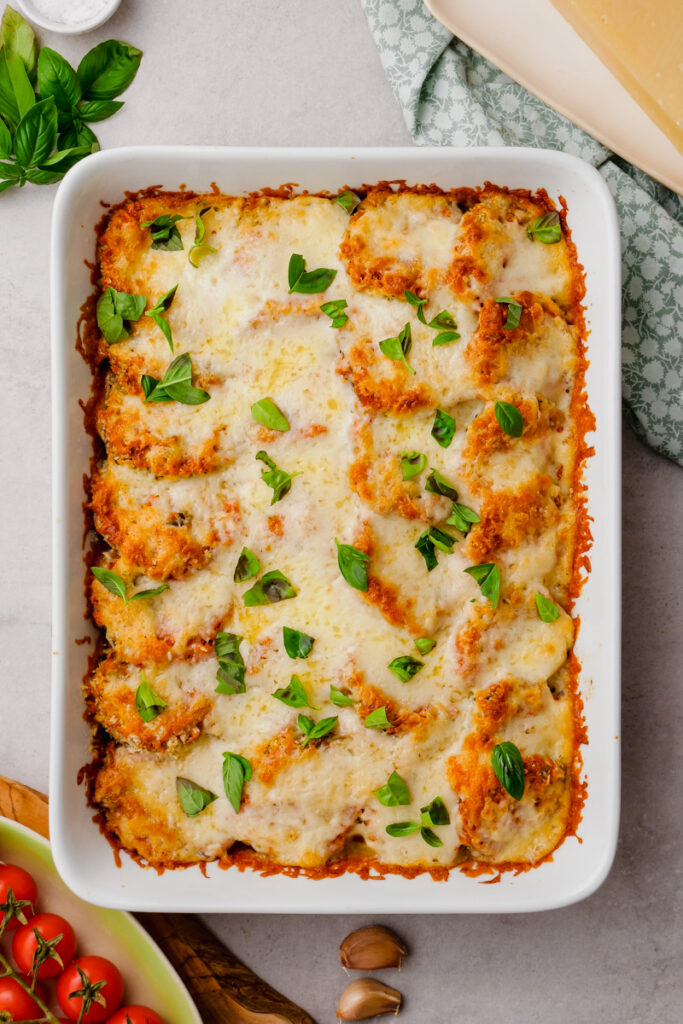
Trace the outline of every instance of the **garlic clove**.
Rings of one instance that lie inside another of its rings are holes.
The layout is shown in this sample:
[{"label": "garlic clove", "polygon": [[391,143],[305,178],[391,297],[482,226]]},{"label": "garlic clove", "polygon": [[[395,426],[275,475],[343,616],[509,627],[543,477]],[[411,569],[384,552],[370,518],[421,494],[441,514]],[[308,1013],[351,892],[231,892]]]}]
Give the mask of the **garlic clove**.
[{"label": "garlic clove", "polygon": [[354,931],[345,938],[340,947],[340,957],[342,966],[354,970],[367,970],[372,971],[384,968],[395,967],[400,970],[403,958],[407,953],[407,948],[401,939],[391,930],[382,926],[369,926]]},{"label": "garlic clove", "polygon": [[363,978],[351,982],[343,992],[337,1008],[337,1018],[343,1020],[358,1021],[385,1014],[397,1014],[401,1006],[402,996],[400,992],[372,978]]}]

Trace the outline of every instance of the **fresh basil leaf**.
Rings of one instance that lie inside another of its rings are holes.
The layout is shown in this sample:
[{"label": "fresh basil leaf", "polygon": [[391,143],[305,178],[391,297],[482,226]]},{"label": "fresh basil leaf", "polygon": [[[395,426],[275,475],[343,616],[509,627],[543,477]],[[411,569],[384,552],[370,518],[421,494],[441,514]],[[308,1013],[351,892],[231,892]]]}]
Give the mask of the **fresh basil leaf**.
[{"label": "fresh basil leaf", "polygon": [[22,172],[15,163],[11,163],[2,161],[4,162],[0,162],[0,175],[9,180],[10,184],[20,180],[22,176]]},{"label": "fresh basil leaf", "polygon": [[298,727],[304,734],[304,738],[301,745],[303,749],[308,743],[322,738],[334,729],[338,721],[338,716],[335,716],[322,719],[317,722],[310,718],[300,714],[297,719]]},{"label": "fresh basil leaf", "polygon": [[429,536],[433,544],[437,548],[445,553],[450,553],[456,540],[449,534],[431,525],[428,529]]},{"label": "fresh basil leaf", "polygon": [[154,306],[147,311],[147,314],[162,331],[169,345],[171,352],[174,352],[174,347],[171,328],[167,321],[162,315],[165,312],[170,308],[178,287],[178,283],[160,297],[160,298]]},{"label": "fresh basil leaf", "polygon": [[415,645],[419,653],[424,656],[430,653],[436,645],[436,642],[433,638],[423,637],[415,640]]},{"label": "fresh basil leaf", "polygon": [[274,570],[267,573],[244,594],[244,605],[250,607],[270,604],[295,597],[297,593],[288,579],[278,570]]},{"label": "fresh basil leaf", "polygon": [[141,222],[141,227],[149,228],[152,240],[151,249],[167,251],[176,251],[184,249],[179,231],[176,226],[177,222],[189,218],[178,215],[163,214],[150,221]]},{"label": "fresh basil leaf", "polygon": [[63,150],[72,148],[78,146],[89,146],[91,153],[99,149],[99,143],[97,137],[87,125],[79,123],[80,124],[73,124],[64,130],[60,135],[58,141],[58,149]]},{"label": "fresh basil leaf", "polygon": [[[53,97],[58,108],[64,111],[69,111],[79,103],[82,93],[81,85],[75,71],[64,57],[48,47],[42,47],[39,54],[37,66],[37,77],[38,89],[42,98]],[[83,112],[79,110],[79,116],[84,118]]]},{"label": "fresh basil leaf", "polygon": [[97,45],[85,54],[78,67],[77,72],[85,100],[109,100],[114,99],[129,87],[136,75],[142,56],[142,51],[125,43],[115,40],[107,40]]},{"label": "fresh basil leaf", "polygon": [[425,827],[420,827],[420,833],[421,837],[426,844],[432,847],[439,847],[443,846],[443,841],[433,832],[431,828]]},{"label": "fresh basil leaf", "polygon": [[22,168],[39,165],[49,156],[55,145],[57,138],[57,109],[54,101],[51,97],[35,104],[22,118],[16,130],[14,138],[14,151],[17,161]]},{"label": "fresh basil leaf", "polygon": [[433,340],[432,345],[434,347],[443,345],[460,339],[460,334],[456,332],[448,331],[438,333]]},{"label": "fresh basil leaf", "polygon": [[401,468],[403,482],[412,479],[424,470],[427,460],[424,454],[415,451],[401,452]]},{"label": "fresh basil leaf", "polygon": [[97,308],[97,320],[98,326],[108,344],[112,344],[130,337],[128,327],[130,322],[139,320],[143,314],[147,301],[145,296],[131,294],[118,291],[111,286],[106,289],[98,301]]},{"label": "fresh basil leaf", "polygon": [[539,593],[535,593],[535,602],[539,618],[546,623],[551,623],[557,620],[560,616],[561,612],[557,605],[550,599]]},{"label": "fresh basil leaf", "polygon": [[215,688],[215,692],[226,695],[230,695],[245,692],[245,664],[239,648],[244,637],[228,632],[217,632],[214,642],[214,650],[218,661],[219,667],[216,678],[219,685]]},{"label": "fresh basil leaf", "polygon": [[525,788],[525,779],[523,758],[517,746],[513,742],[506,741],[494,746],[491,756],[491,764],[498,780],[506,791],[517,801],[522,799]]},{"label": "fresh basil leaf", "polygon": [[305,259],[299,254],[293,254],[290,259],[288,271],[289,293],[317,294],[326,290],[337,275],[337,270],[322,268],[307,272]]},{"label": "fresh basil leaf", "polygon": [[24,64],[30,80],[34,82],[37,62],[38,46],[34,32],[29,23],[16,11],[7,4],[0,22],[0,48],[6,56],[20,58]]},{"label": "fresh basil leaf", "polygon": [[404,293],[405,300],[412,306],[417,309],[417,317],[420,322],[425,325],[427,324],[425,317],[423,308],[429,300],[421,298],[411,291],[405,288]]},{"label": "fresh basil leaf", "polygon": [[20,116],[22,119],[36,104],[36,96],[23,61],[17,57],[5,57],[7,71]]},{"label": "fresh basil leaf", "polygon": [[283,642],[286,652],[291,659],[306,659],[312,651],[315,639],[309,635],[300,631],[284,626],[283,629]]},{"label": "fresh basil leaf", "polygon": [[393,361],[402,361],[411,374],[415,374],[415,370],[410,366],[407,360],[407,356],[410,351],[412,343],[412,337],[410,323],[406,323],[404,327],[397,337],[388,338],[379,343],[379,347],[383,354]]},{"label": "fresh basil leaf", "polygon": [[375,794],[380,803],[384,806],[400,806],[410,804],[411,800],[408,788],[403,778],[394,770],[389,777],[385,785],[375,790]]},{"label": "fresh basil leaf", "polygon": [[217,799],[217,795],[188,779],[181,777],[176,777],[176,790],[179,801],[183,810],[188,817],[195,817],[213,802]]},{"label": "fresh basil leaf", "polygon": [[164,402],[172,400],[160,387],[160,382],[157,378],[146,374],[141,377],[141,384],[145,401]]},{"label": "fresh basil leaf", "polygon": [[4,53],[0,47],[0,116],[6,120],[11,131],[15,130],[17,125],[21,118],[7,64],[7,60]]},{"label": "fresh basil leaf", "polygon": [[450,815],[441,797],[437,796],[425,806],[421,808],[421,824],[426,827],[431,826],[440,826],[450,824]]},{"label": "fresh basil leaf", "polygon": [[198,246],[204,243],[206,229],[203,221],[203,217],[212,207],[207,207],[197,212],[195,219],[195,232],[194,245]]},{"label": "fresh basil leaf", "polygon": [[472,576],[480,587],[481,593],[490,601],[493,608],[497,608],[500,592],[500,574],[498,566],[492,563],[484,563],[466,568],[464,571]]},{"label": "fresh basil leaf", "polygon": [[367,592],[368,588],[367,563],[370,559],[368,555],[351,545],[339,543],[335,537],[335,544],[337,548],[338,565],[343,577],[350,586],[360,591]]},{"label": "fresh basil leaf", "polygon": [[537,239],[545,244],[551,244],[559,242],[562,237],[562,231],[559,213],[556,211],[551,211],[534,220],[533,223],[527,226],[527,234],[530,240]]},{"label": "fresh basil leaf", "polygon": [[386,707],[382,706],[374,710],[367,715],[364,720],[364,724],[366,728],[387,729],[393,727],[387,716]]},{"label": "fresh basil leaf", "polygon": [[165,591],[169,589],[169,585],[165,583],[155,588],[137,592],[129,597],[127,603],[137,600],[156,597]]},{"label": "fresh basil leaf", "polygon": [[81,103],[76,111],[77,115],[82,121],[90,123],[100,122],[109,118],[119,111],[124,105],[123,101],[109,100],[89,100]]},{"label": "fresh basil leaf", "polygon": [[[443,310],[429,322],[428,326],[433,329],[444,331],[457,331],[457,325],[451,313],[447,310]],[[433,344],[437,344],[436,340]]]},{"label": "fresh basil leaf", "polygon": [[121,598],[127,603],[126,590],[126,585],[122,578],[116,573],[110,570],[101,567],[93,566],[91,571],[97,580],[111,593]]},{"label": "fresh basil leaf", "polygon": [[350,190],[348,190],[333,198],[333,201],[339,204],[348,214],[352,214],[361,202],[360,198],[357,194]]},{"label": "fresh basil leaf", "polygon": [[136,691],[134,701],[136,710],[140,718],[147,723],[153,720],[167,707],[167,703],[153,691],[146,679],[144,671],[142,673],[142,681]]},{"label": "fresh basil leaf", "polygon": [[404,655],[394,659],[389,663],[388,667],[397,677],[403,683],[410,681],[419,670],[423,667],[424,663],[416,659],[409,655]]},{"label": "fresh basil leaf", "polygon": [[0,117],[0,158],[3,159],[10,158],[12,153],[12,136],[4,121]]},{"label": "fresh basil leaf", "polygon": [[523,434],[524,422],[521,413],[515,405],[502,401],[496,401],[494,409],[495,417],[499,425],[504,432],[513,437],[519,437]]},{"label": "fresh basil leaf", "polygon": [[419,823],[409,821],[404,822],[399,822],[390,824],[386,826],[386,833],[393,837],[403,837],[411,835],[420,830],[420,826]]},{"label": "fresh basil leaf", "polygon": [[458,497],[457,491],[453,485],[449,483],[443,475],[439,473],[436,469],[432,468],[425,484],[425,489],[427,492],[443,496],[448,498],[455,502]]},{"label": "fresh basil leaf", "polygon": [[320,710],[317,707],[311,704],[304,687],[300,679],[297,675],[292,675],[290,683],[286,688],[279,688],[271,695],[283,703],[293,708],[299,708],[306,707],[313,710]]},{"label": "fresh basil leaf", "polygon": [[[208,393],[191,385],[192,369],[191,358],[188,353],[183,353],[172,361],[161,381],[157,383],[155,388],[148,395],[144,379],[142,381],[142,386],[145,393],[145,401],[164,401],[171,400],[190,405],[198,405],[208,401],[210,397]],[[155,378],[148,378],[148,383]]]},{"label": "fresh basil leaf", "polygon": [[193,267],[198,268],[206,256],[217,252],[217,249],[204,242],[206,230],[203,220],[203,215],[209,211],[212,207],[206,207],[197,213],[195,220],[196,224],[194,243],[188,255],[188,260]]},{"label": "fresh basil leaf", "polygon": [[456,429],[456,421],[452,416],[441,409],[437,408],[434,421],[431,432],[431,435],[442,448],[448,448],[452,442]]},{"label": "fresh basil leaf", "polygon": [[343,299],[323,303],[320,307],[321,311],[331,319],[330,327],[335,328],[343,327],[348,321],[348,315],[342,311],[347,307],[347,301]]},{"label": "fresh basil leaf", "polygon": [[283,470],[277,467],[273,460],[269,457],[265,451],[261,450],[255,456],[256,459],[264,462],[270,469],[261,471],[262,480],[273,489],[272,505],[279,501],[290,491],[292,479],[302,473],[290,474]]},{"label": "fresh basil leaf", "polygon": [[264,398],[255,403],[251,408],[252,417],[260,424],[270,429],[282,432],[287,432],[290,428],[290,424],[282,412],[270,398]]},{"label": "fresh basil leaf", "polygon": [[50,167],[45,168],[46,167],[37,167],[27,168],[25,172],[25,180],[33,184],[43,185],[56,183],[62,179],[68,168],[61,169]]},{"label": "fresh basil leaf", "polygon": [[428,571],[432,571],[437,566],[438,562],[435,550],[437,548],[445,553],[451,553],[454,544],[456,539],[444,531],[432,526],[423,532],[419,537],[414,547],[420,552],[424,560]]},{"label": "fresh basil leaf", "polygon": [[337,706],[342,707],[352,706],[355,704],[355,700],[331,684],[330,687],[330,701]]},{"label": "fresh basil leaf", "polygon": [[0,194],[8,189],[13,186],[17,184],[17,180],[0,180]]},{"label": "fresh basil leaf", "polygon": [[233,578],[235,582],[240,583],[255,577],[261,570],[261,564],[256,556],[247,547],[243,547],[236,565]]},{"label": "fresh basil leaf", "polygon": [[454,502],[450,515],[446,520],[446,524],[455,526],[458,530],[464,534],[468,533],[472,524],[478,523],[481,521],[478,514],[466,506],[458,503]]},{"label": "fresh basil leaf", "polygon": [[515,328],[519,325],[523,308],[521,304],[515,300],[509,297],[501,297],[494,300],[495,302],[507,305],[507,315],[505,324],[503,325],[505,330],[510,330]]},{"label": "fresh basil leaf", "polygon": [[244,785],[252,776],[252,768],[250,762],[241,755],[230,752],[223,752],[224,757],[222,772],[225,793],[235,812],[239,813]]}]

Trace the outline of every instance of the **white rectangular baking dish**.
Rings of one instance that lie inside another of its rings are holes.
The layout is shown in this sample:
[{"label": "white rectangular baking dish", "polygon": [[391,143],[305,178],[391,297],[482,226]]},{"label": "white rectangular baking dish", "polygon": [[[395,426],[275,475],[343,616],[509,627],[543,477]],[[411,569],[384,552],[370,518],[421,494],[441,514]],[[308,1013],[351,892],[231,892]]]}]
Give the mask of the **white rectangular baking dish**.
[{"label": "white rectangular baking dish", "polygon": [[[606,184],[593,167],[561,152],[527,149],[261,149],[142,147],[99,152],[75,166],[61,184],[55,201],[52,238],[53,566],[53,679],[50,823],[55,864],[66,883],[83,899],[106,906],[148,911],[364,913],[419,912],[525,912],[560,907],[591,895],[606,877],[614,856],[619,821],[620,643],[620,254],[616,211]],[[117,202],[125,192],[156,184],[175,190],[181,183],[201,191],[215,181],[223,192],[238,194],[291,181],[314,192],[383,179],[436,184],[444,187],[481,185],[486,180],[511,187],[546,188],[552,197],[565,196],[569,206],[569,223],[586,273],[589,368],[587,379],[590,405],[596,416],[595,455],[588,463],[589,512],[593,518],[592,572],[576,609],[582,620],[576,649],[582,665],[581,684],[589,736],[584,755],[589,794],[579,832],[582,842],[570,837],[549,862],[521,875],[505,874],[497,885],[488,885],[454,871],[447,882],[434,882],[428,874],[411,880],[397,876],[365,881],[354,875],[320,881],[208,867],[208,878],[196,868],[159,874],[139,867],[124,855],[120,869],[95,823],[77,781],[78,770],[90,760],[88,727],[83,720],[81,686],[90,646],[74,643],[90,629],[84,618],[83,475],[88,472],[91,447],[78,402],[90,396],[90,372],[74,347],[79,308],[91,290],[89,262],[94,259],[94,227],[103,213],[100,201]]]}]

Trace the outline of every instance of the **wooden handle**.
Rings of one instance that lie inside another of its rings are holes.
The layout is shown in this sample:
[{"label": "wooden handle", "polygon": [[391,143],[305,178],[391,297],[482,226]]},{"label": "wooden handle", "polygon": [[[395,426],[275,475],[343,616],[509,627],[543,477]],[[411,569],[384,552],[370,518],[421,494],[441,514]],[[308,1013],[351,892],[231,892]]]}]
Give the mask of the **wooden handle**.
[{"label": "wooden handle", "polygon": [[[205,1024],[316,1024],[309,1015],[271,987],[228,950],[198,918],[188,915],[138,914],[138,919],[164,952],[183,980],[195,1002]],[[0,776],[0,814],[27,826],[45,837],[49,837],[47,796],[11,779]]]}]

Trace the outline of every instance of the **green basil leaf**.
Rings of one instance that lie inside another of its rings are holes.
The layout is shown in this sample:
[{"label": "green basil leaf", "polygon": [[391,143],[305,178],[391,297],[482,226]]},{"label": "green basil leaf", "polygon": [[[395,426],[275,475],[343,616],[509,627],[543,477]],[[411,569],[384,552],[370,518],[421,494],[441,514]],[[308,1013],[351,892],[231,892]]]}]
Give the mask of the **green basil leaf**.
[{"label": "green basil leaf", "polygon": [[415,646],[420,654],[425,655],[430,653],[436,645],[436,640],[426,637],[415,639]]},{"label": "green basil leaf", "polygon": [[0,48],[6,56],[20,58],[24,64],[30,80],[34,82],[37,62],[38,46],[34,32],[29,23],[16,11],[7,4],[4,11],[0,25]]},{"label": "green basil leaf", "polygon": [[[191,358],[188,353],[183,353],[172,361],[162,379],[151,392],[147,393],[146,386],[143,377],[142,385],[145,395],[145,401],[164,401],[168,399],[189,405],[198,405],[208,401],[210,397],[206,392],[191,385],[192,369]],[[155,378],[148,378],[148,382],[153,379]]]},{"label": "green basil leaf", "polygon": [[27,168],[25,172],[25,179],[30,183],[39,185],[52,184],[61,180],[66,172],[66,169],[62,170],[50,168],[38,167],[33,168]]},{"label": "green basil leaf", "polygon": [[12,136],[4,121],[0,118],[0,159],[10,158],[12,153]]},{"label": "green basil leaf", "polygon": [[127,603],[126,590],[126,585],[122,578],[116,573],[110,570],[101,567],[93,566],[91,571],[97,580],[111,593],[121,598]]},{"label": "green basil leaf", "polygon": [[320,310],[331,319],[331,328],[339,328],[345,325],[348,321],[348,315],[342,311],[347,307],[347,301],[343,299],[323,303],[320,307]]},{"label": "green basil leaf", "polygon": [[348,190],[333,198],[333,201],[339,204],[347,213],[352,214],[361,202],[360,198],[357,194],[350,190]]},{"label": "green basil leaf", "polygon": [[264,462],[270,469],[261,471],[261,478],[267,485],[273,489],[273,496],[270,504],[273,505],[284,497],[290,491],[292,481],[295,476],[301,475],[301,472],[290,474],[277,467],[273,460],[269,457],[265,451],[261,450],[255,456],[256,459]]},{"label": "green basil leaf", "polygon": [[[443,310],[429,322],[428,326],[433,329],[444,331],[457,331],[457,325],[452,315],[447,310]],[[432,344],[438,344],[435,340]],[[459,338],[459,334],[455,336]]]},{"label": "green basil leaf", "polygon": [[412,306],[417,309],[417,317],[420,322],[425,325],[427,324],[425,317],[423,308],[429,300],[421,298],[411,291],[406,289],[404,293],[405,300]]},{"label": "green basil leaf", "polygon": [[452,331],[447,331],[445,332],[441,332],[434,337],[432,344],[433,347],[440,346],[460,339],[460,334]]},{"label": "green basil leaf", "polygon": [[342,707],[352,706],[355,704],[355,700],[331,684],[330,687],[330,701],[337,706]]},{"label": "green basil leaf", "polygon": [[421,824],[426,827],[429,826],[438,826],[450,824],[450,815],[441,797],[437,796],[429,803],[421,808]]},{"label": "green basil leaf", "polygon": [[35,104],[22,118],[16,130],[14,138],[14,150],[17,161],[22,168],[39,165],[49,156],[55,145],[57,138],[57,110],[54,101],[51,97]]},{"label": "green basil leaf", "polygon": [[402,682],[407,682],[411,680],[418,671],[422,668],[424,663],[416,659],[409,655],[404,655],[394,659],[389,663],[388,667],[397,677]]},{"label": "green basil leaf", "polygon": [[261,570],[261,564],[257,557],[247,547],[243,547],[237,562],[234,572],[234,581],[240,583],[255,577]]},{"label": "green basil leaf", "polygon": [[137,592],[130,596],[127,603],[136,600],[156,597],[165,591],[169,589],[169,585],[165,583],[155,588]]},{"label": "green basil leaf", "polygon": [[226,695],[245,692],[245,664],[239,647],[244,637],[228,632],[218,632],[214,641],[214,648],[219,667],[216,677],[219,685],[215,688],[215,692]]},{"label": "green basil leaf", "polygon": [[8,189],[13,186],[17,184],[17,180],[0,180],[0,194]]},{"label": "green basil leaf", "polygon": [[131,294],[118,291],[110,286],[100,297],[97,306],[97,320],[98,326],[108,344],[112,344],[125,339],[129,337],[128,322],[139,320],[143,314],[147,301],[145,296]]},{"label": "green basil leaf", "polygon": [[165,312],[170,308],[178,287],[178,283],[160,297],[160,298],[154,306],[147,311],[147,314],[162,331],[169,345],[171,352],[174,352],[171,327],[162,315]]},{"label": "green basil leaf", "polygon": [[212,207],[207,207],[197,212],[195,219],[195,232],[194,245],[197,246],[202,245],[204,242],[206,230],[203,220],[203,215],[208,212]]},{"label": "green basil leaf", "polygon": [[458,497],[458,493],[454,486],[447,481],[445,477],[432,467],[425,484],[425,489],[427,492],[443,496],[448,498],[455,502]]},{"label": "green basil leaf", "polygon": [[288,579],[278,570],[274,570],[267,573],[244,594],[244,605],[250,607],[270,604],[295,597],[297,593]]},{"label": "green basil leaf", "polygon": [[153,691],[146,679],[144,671],[142,673],[142,681],[136,691],[134,701],[136,710],[140,718],[147,723],[153,720],[167,707],[167,703]]},{"label": "green basil leaf", "polygon": [[397,822],[386,826],[386,833],[393,837],[402,837],[410,835],[420,830],[420,826],[419,823],[409,821],[404,822]]},{"label": "green basil leaf", "polygon": [[562,237],[562,231],[559,213],[556,211],[551,211],[534,220],[533,223],[527,226],[527,234],[530,240],[537,239],[545,244],[551,244],[559,242]]},{"label": "green basil leaf", "polygon": [[289,293],[317,294],[326,290],[337,275],[337,270],[322,268],[307,272],[305,259],[299,254],[293,254],[290,259],[288,270]]},{"label": "green basil leaf", "polygon": [[456,539],[446,532],[433,526],[428,528],[429,538],[435,546],[437,548],[445,553],[451,553]]},{"label": "green basil leaf", "polygon": [[286,688],[279,688],[271,695],[288,706],[295,708],[307,707],[313,710],[320,710],[317,707],[311,704],[304,687],[300,679],[297,675],[292,675],[290,683]]},{"label": "green basil leaf", "polygon": [[408,788],[403,778],[394,770],[389,777],[385,785],[375,790],[375,794],[380,803],[384,806],[400,806],[410,804],[411,800]]},{"label": "green basil leaf", "polygon": [[14,131],[21,117],[15,96],[4,52],[0,48],[0,117],[5,118],[11,131]]},{"label": "green basil leaf", "polygon": [[456,421],[452,416],[441,409],[437,408],[434,421],[431,432],[431,435],[442,448],[448,448],[452,442],[456,429]]},{"label": "green basil leaf", "polygon": [[115,40],[107,40],[97,45],[85,54],[78,67],[77,72],[85,100],[109,100],[114,99],[129,87],[136,75],[142,56],[142,51],[125,43]]},{"label": "green basil leaf", "polygon": [[386,707],[382,706],[374,710],[367,715],[364,720],[364,724],[366,728],[387,729],[393,727],[387,717]]},{"label": "green basil leaf", "polygon": [[500,592],[500,574],[498,566],[492,563],[484,563],[466,568],[464,571],[472,576],[480,587],[482,594],[491,602],[493,609],[497,608]]},{"label": "green basil leaf", "polygon": [[560,616],[561,612],[557,605],[550,599],[539,593],[535,593],[535,600],[538,616],[543,622],[551,623],[557,620]]},{"label": "green basil leaf", "polygon": [[90,123],[100,122],[109,118],[119,111],[124,105],[123,101],[109,100],[89,100],[81,103],[76,111],[77,115],[82,121]]},{"label": "green basil leaf", "polygon": [[380,349],[385,356],[394,361],[402,361],[411,374],[415,374],[415,370],[411,367],[407,361],[407,356],[410,351],[412,343],[412,336],[410,323],[406,323],[404,327],[397,337],[385,339],[379,345]]},{"label": "green basil leaf", "polygon": [[163,214],[150,221],[141,222],[141,227],[149,228],[152,240],[151,249],[167,251],[177,251],[183,249],[182,239],[176,226],[177,222],[189,218],[178,215]]},{"label": "green basil leaf", "polygon": [[502,401],[496,401],[494,409],[495,417],[499,425],[504,432],[513,437],[519,437],[523,434],[524,422],[521,413],[515,405]]},{"label": "green basil leaf", "polygon": [[290,293],[305,271],[306,262],[301,254],[292,254],[289,261],[288,268],[288,283]]},{"label": "green basil leaf", "polygon": [[72,148],[78,146],[89,146],[91,153],[99,149],[99,145],[97,137],[87,125],[78,123],[80,124],[70,126],[60,134],[58,141],[58,148],[62,150]]},{"label": "green basil leaf", "polygon": [[444,531],[440,530],[435,527],[430,527],[418,537],[415,547],[423,557],[428,571],[432,571],[437,566],[438,562],[435,550],[437,548],[446,553],[451,553],[454,544],[456,539]]},{"label": "green basil leaf", "polygon": [[401,452],[401,463],[402,479],[405,481],[412,479],[424,470],[427,460],[424,454],[415,451]]},{"label": "green basil leaf", "polygon": [[163,390],[160,386],[160,381],[152,376],[144,374],[141,378],[141,384],[144,395],[144,401],[162,402],[171,401],[171,399]]},{"label": "green basil leaf", "polygon": [[20,117],[23,118],[36,104],[36,96],[23,61],[17,57],[6,57],[6,66],[13,94],[16,101]]},{"label": "green basil leaf", "polygon": [[505,330],[510,330],[515,328],[519,325],[523,309],[523,306],[515,300],[509,297],[501,297],[494,300],[495,302],[507,305],[507,315],[505,324],[503,325]]},{"label": "green basil leaf", "polygon": [[350,586],[360,591],[367,592],[368,588],[367,563],[370,559],[368,555],[351,545],[339,543],[335,537],[335,544],[337,548],[338,565],[343,577]]},{"label": "green basil leaf", "polygon": [[0,162],[0,174],[12,183],[21,180],[22,172],[15,163],[11,163],[2,161],[4,162]]},{"label": "green basil leaf", "polygon": [[183,810],[188,817],[195,817],[213,802],[217,799],[217,795],[188,779],[181,777],[176,777],[176,789],[179,801]]},{"label": "green basil leaf", "polygon": [[420,833],[421,837],[428,846],[435,847],[439,847],[443,846],[443,841],[433,832],[431,828],[425,827],[420,827]]},{"label": "green basil leaf", "polygon": [[284,626],[283,629],[283,642],[286,652],[291,659],[306,659],[312,651],[315,639],[309,635],[300,631]]},{"label": "green basil leaf", "polygon": [[454,502],[450,515],[446,520],[446,524],[455,526],[458,530],[464,534],[468,533],[472,524],[478,523],[481,521],[478,514],[466,506],[458,503]]},{"label": "green basil leaf", "polygon": [[[69,111],[79,103],[82,93],[81,85],[75,71],[64,57],[48,47],[42,47],[39,54],[37,66],[37,79],[39,92],[43,99],[52,96],[58,108],[64,111]],[[83,113],[79,110],[79,116],[83,117]]]},{"label": "green basil leaf", "polygon": [[253,776],[250,761],[241,755],[230,752],[223,752],[224,757],[222,772],[225,793],[235,812],[239,814],[244,784]]},{"label": "green basil leaf", "polygon": [[525,779],[523,759],[519,750],[514,743],[506,741],[494,746],[491,756],[491,763],[497,778],[505,790],[517,801],[522,799],[525,788]]},{"label": "green basil leaf", "polygon": [[270,429],[282,432],[287,432],[290,428],[290,424],[284,415],[281,411],[270,398],[265,398],[252,405],[251,410],[252,417],[260,424]]},{"label": "green basil leaf", "polygon": [[334,729],[338,721],[338,716],[328,717],[316,722],[312,719],[306,716],[300,714],[297,719],[298,726],[304,734],[304,738],[301,747],[306,747],[309,742],[322,738]]}]

